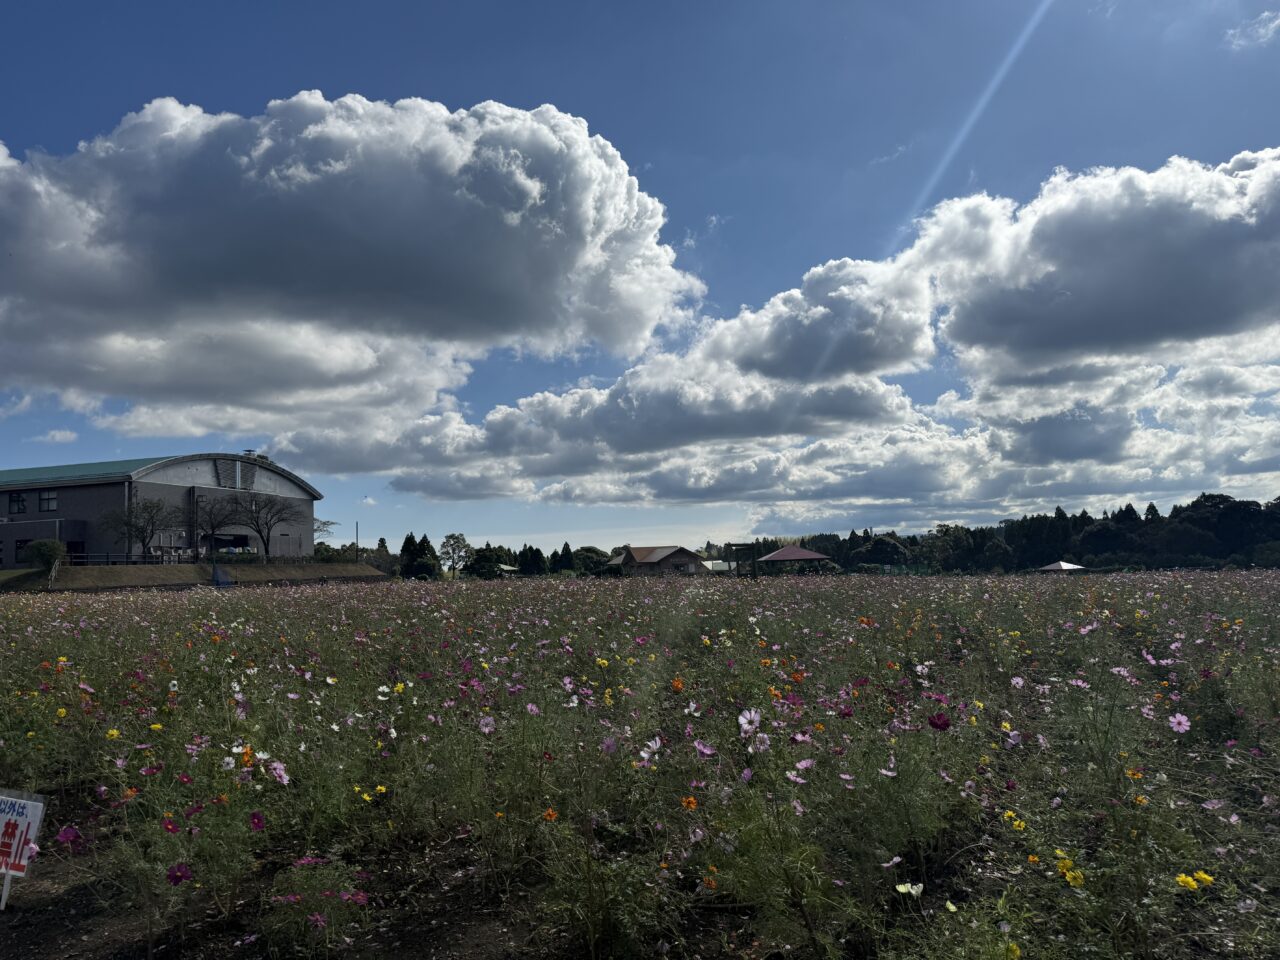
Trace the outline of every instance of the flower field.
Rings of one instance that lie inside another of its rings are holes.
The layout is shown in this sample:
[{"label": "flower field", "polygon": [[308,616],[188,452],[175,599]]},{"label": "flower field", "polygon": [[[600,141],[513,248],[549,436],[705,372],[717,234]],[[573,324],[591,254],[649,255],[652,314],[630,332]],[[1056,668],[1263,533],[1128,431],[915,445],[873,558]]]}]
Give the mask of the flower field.
[{"label": "flower field", "polygon": [[[38,791],[50,798],[30,878],[16,881],[0,934],[37,951],[21,920],[43,874],[90,892],[99,915],[138,918],[137,957],[151,945],[189,956],[390,955],[768,957],[1274,957],[1280,955],[1280,575],[1242,572],[1066,578],[809,578],[362,584],[167,593],[0,595],[0,786]],[[489,943],[500,928],[512,946]]]}]

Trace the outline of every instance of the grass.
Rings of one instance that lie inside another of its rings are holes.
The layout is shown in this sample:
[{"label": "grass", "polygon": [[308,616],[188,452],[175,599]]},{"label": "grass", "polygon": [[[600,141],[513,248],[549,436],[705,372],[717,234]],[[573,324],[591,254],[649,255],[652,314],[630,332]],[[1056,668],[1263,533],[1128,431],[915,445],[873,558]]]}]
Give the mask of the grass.
[{"label": "grass", "polygon": [[814,578],[338,584],[165,594],[31,594],[0,597],[0,668],[7,705],[0,717],[0,781],[51,796],[40,858],[83,879],[116,911],[137,910],[156,939],[175,939],[208,913],[254,951],[326,954],[420,915],[446,921],[424,876],[447,848],[451,875],[475,878],[475,899],[534,931],[525,955],[764,957],[1271,957],[1280,953],[1276,812],[1280,576],[1270,572],[1053,578]]},{"label": "grass", "polygon": [[[212,567],[207,564],[151,564],[121,565],[61,566],[55,585],[57,590],[98,590],[192,586],[211,583]],[[362,578],[381,579],[384,575],[365,563],[313,564],[237,564],[220,564],[220,568],[233,582],[246,584],[287,581],[293,582],[325,579]],[[27,570],[0,571],[0,589],[43,589],[47,584],[46,578],[37,571]]]}]

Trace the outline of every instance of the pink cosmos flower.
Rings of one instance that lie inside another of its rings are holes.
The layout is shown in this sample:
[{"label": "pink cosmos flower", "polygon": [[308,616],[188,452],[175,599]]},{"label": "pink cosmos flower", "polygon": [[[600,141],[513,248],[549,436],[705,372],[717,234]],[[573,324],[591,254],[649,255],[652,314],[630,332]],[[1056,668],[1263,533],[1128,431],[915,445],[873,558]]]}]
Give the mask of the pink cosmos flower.
[{"label": "pink cosmos flower", "polygon": [[1169,718],[1169,725],[1171,729],[1180,734],[1188,732],[1191,726],[1190,719],[1181,713],[1176,713]]},{"label": "pink cosmos flower", "polygon": [[481,732],[487,735],[493,733],[496,728],[496,722],[493,717],[486,716],[481,718],[479,722],[479,728]]},{"label": "pink cosmos flower", "polygon": [[265,819],[262,811],[253,811],[250,815],[249,820],[251,828],[254,832],[261,832],[265,827]]}]

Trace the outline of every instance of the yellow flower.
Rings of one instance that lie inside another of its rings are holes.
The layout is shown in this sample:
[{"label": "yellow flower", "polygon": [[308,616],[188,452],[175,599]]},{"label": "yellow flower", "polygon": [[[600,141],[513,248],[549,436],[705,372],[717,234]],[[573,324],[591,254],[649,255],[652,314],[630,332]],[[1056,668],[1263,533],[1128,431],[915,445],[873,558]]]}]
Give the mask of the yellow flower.
[{"label": "yellow flower", "polygon": [[361,794],[362,799],[366,802],[372,802],[373,797],[367,792]]},{"label": "yellow flower", "polygon": [[394,685],[393,690],[396,694],[400,694],[404,692],[405,686],[404,682],[398,682]]},{"label": "yellow flower", "polygon": [[1175,879],[1178,885],[1188,890],[1197,890],[1200,884],[1194,879],[1184,873],[1179,873]]},{"label": "yellow flower", "polygon": [[505,814],[501,810],[494,813],[496,819],[500,819],[504,818]]},{"label": "yellow flower", "polygon": [[1145,805],[1149,802],[1147,797],[1144,795],[1139,795],[1134,798],[1135,804],[1140,805]]},{"label": "yellow flower", "polygon": [[150,730],[158,732],[163,730],[163,724],[159,723],[152,723],[150,726]]},{"label": "yellow flower", "polygon": [[1193,875],[1194,879],[1204,886],[1211,886],[1214,882],[1214,878],[1206,872],[1202,870],[1196,870]]},{"label": "yellow flower", "polygon": [[1035,854],[1029,854],[1027,859],[1030,864],[1037,864],[1040,862],[1039,857]]},{"label": "yellow flower", "polygon": [[384,794],[387,792],[387,788],[383,785],[377,785],[375,788],[375,792],[379,794]]},{"label": "yellow flower", "polygon": [[1012,828],[1017,831],[1021,831],[1025,830],[1027,825],[1025,821],[1019,819],[1012,822]]},{"label": "yellow flower", "polygon": [[121,734],[119,730],[115,728],[110,728],[106,733],[106,738],[109,740],[114,740],[119,738]]},{"label": "yellow flower", "polygon": [[1073,869],[1065,872],[1064,877],[1070,886],[1074,888],[1078,888],[1084,885],[1085,878],[1082,871]]},{"label": "yellow flower", "polygon": [[1013,942],[1009,942],[1006,947],[1006,951],[1005,951],[1007,960],[1021,960],[1022,952],[1018,945]]},{"label": "yellow flower", "polygon": [[970,715],[968,718],[967,724],[977,726],[977,720],[975,715]]},{"label": "yellow flower", "polygon": [[609,660],[602,658],[597,658],[596,661],[597,665],[602,669],[609,667]]},{"label": "yellow flower", "polygon": [[1001,721],[1001,730],[1004,732],[1011,732],[1012,730],[1011,724],[1007,721]]},{"label": "yellow flower", "polygon": [[1011,810],[1006,810],[1003,815],[1003,819],[1007,820],[1011,820],[1016,818],[1016,813]]},{"label": "yellow flower", "polygon": [[67,714],[66,708],[58,708],[56,715],[59,718],[65,718]]}]

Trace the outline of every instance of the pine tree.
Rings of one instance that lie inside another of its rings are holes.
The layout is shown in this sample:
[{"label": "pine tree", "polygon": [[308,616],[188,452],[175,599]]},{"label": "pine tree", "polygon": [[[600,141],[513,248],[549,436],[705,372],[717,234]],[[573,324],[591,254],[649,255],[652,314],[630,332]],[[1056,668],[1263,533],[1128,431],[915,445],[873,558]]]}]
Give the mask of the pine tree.
[{"label": "pine tree", "polygon": [[412,531],[406,535],[401,547],[399,555],[400,565],[400,575],[407,578],[415,575],[415,566],[419,557],[419,545]]}]

